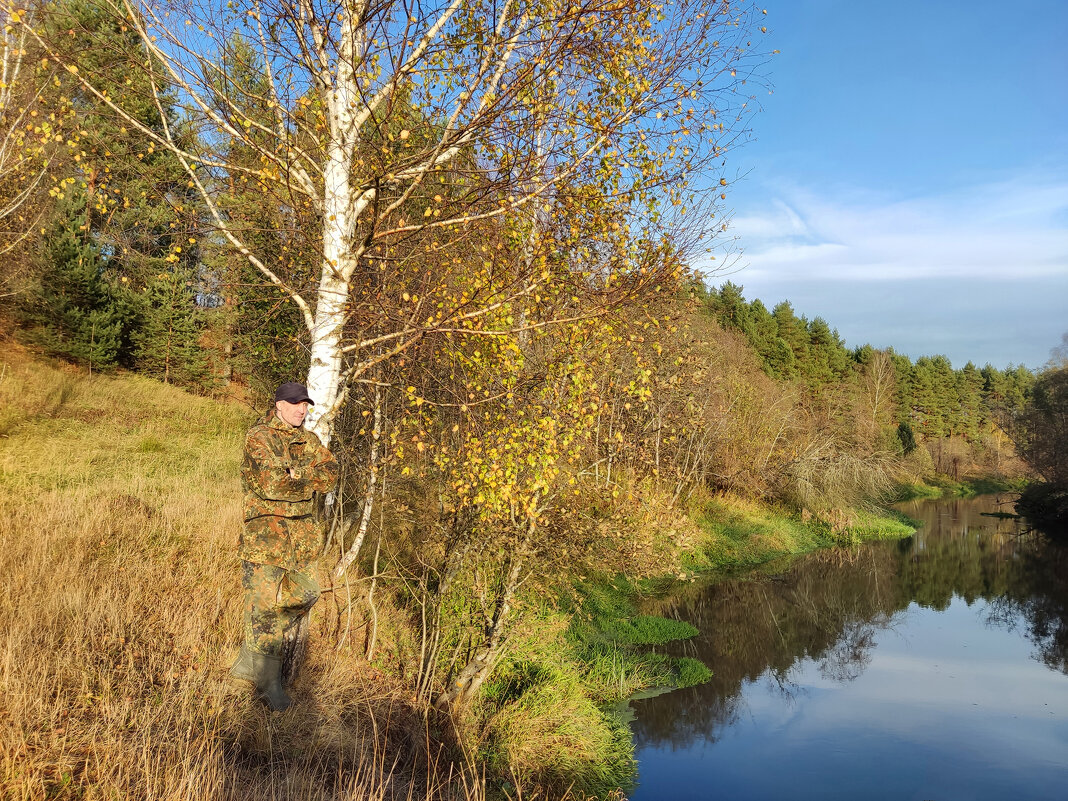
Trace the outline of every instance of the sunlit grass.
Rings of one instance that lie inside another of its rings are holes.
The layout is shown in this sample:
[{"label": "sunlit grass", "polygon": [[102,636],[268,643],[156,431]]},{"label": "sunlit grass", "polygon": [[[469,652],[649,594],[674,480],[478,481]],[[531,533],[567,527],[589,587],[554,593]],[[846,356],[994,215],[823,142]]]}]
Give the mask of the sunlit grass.
[{"label": "sunlit grass", "polygon": [[464,763],[452,763],[403,687],[346,650],[337,653],[321,633],[313,637],[308,663],[293,690],[297,703],[291,711],[273,716],[252,698],[248,685],[227,679],[227,669],[238,645],[240,602],[236,543],[240,525],[239,459],[250,410],[195,397],[141,377],[88,377],[16,357],[0,364],[0,626],[5,634],[0,645],[0,796],[5,798],[242,799],[482,798],[484,785]]},{"label": "sunlit grass", "polygon": [[817,516],[759,503],[728,495],[717,495],[709,497],[696,496],[691,506],[693,518],[704,534],[697,545],[683,553],[682,564],[693,573],[733,572],[767,562],[778,557],[802,553],[821,547],[855,544],[865,540],[906,536],[915,530],[908,520],[895,512],[858,509],[837,510]]},{"label": "sunlit grass", "polygon": [[528,783],[564,787],[571,786],[579,795],[605,796],[632,779],[634,766],[630,733],[624,724],[600,705],[589,678],[590,665],[576,660],[574,650],[562,647],[562,638],[570,622],[566,615],[545,609],[513,637],[511,650],[487,687],[477,711],[483,726],[483,742],[479,754],[496,773],[508,773]]},{"label": "sunlit grass", "polygon": [[932,486],[926,483],[906,482],[896,486],[891,496],[891,502],[902,502],[919,499],[933,499],[940,498],[943,494],[943,488],[936,486]]},{"label": "sunlit grass", "polygon": [[[626,728],[605,707],[647,687],[681,687],[709,680],[709,668],[696,660],[664,656],[653,647],[696,633],[686,622],[640,613],[635,601],[646,585],[621,578],[580,580],[579,597],[555,606],[527,607],[503,664],[489,683],[461,747],[412,695],[403,677],[402,641],[413,637],[402,609],[381,609],[384,655],[394,639],[394,656],[367,664],[360,649],[335,648],[337,615],[326,600],[317,608],[308,663],[292,691],[298,703],[284,715],[271,715],[226,673],[239,642],[240,592],[236,545],[240,524],[239,464],[244,433],[255,411],[198,397],[144,378],[126,375],[88,377],[64,367],[36,364],[16,355],[0,360],[0,624],[5,634],[0,650],[0,796],[7,798],[149,798],[292,799],[484,797],[486,775],[507,779],[503,791],[515,795],[525,786],[603,794],[628,779],[632,755]],[[637,556],[640,576],[661,573],[661,583],[694,579],[700,573],[741,567],[847,539],[830,524],[737,498],[695,494],[687,521],[679,512],[635,513],[651,544]],[[857,537],[888,535],[885,519],[857,512],[849,521]]]}]

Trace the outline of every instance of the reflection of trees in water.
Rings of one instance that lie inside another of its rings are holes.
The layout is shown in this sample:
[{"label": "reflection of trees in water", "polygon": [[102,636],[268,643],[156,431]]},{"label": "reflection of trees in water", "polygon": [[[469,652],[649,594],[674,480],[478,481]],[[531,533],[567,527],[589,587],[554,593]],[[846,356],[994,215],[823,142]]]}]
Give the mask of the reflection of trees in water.
[{"label": "reflection of trees in water", "polygon": [[853,621],[847,622],[839,639],[829,650],[824,653],[818,665],[819,674],[825,678],[841,682],[849,682],[859,677],[871,662],[871,651],[874,647],[875,631],[890,627],[891,618],[879,612],[871,621]]},{"label": "reflection of trees in water", "polygon": [[706,684],[635,703],[637,718],[632,725],[638,743],[650,742],[683,744],[699,736],[714,740],[718,729],[733,724],[744,711],[740,701],[742,684],[767,676],[788,699],[799,691],[790,678],[791,671],[804,657],[820,662],[829,676],[854,679],[865,666],[876,629],[888,624],[894,596],[892,586],[883,577],[897,557],[886,548],[863,548],[850,551],[826,551],[810,555],[779,575],[720,583],[689,598],[676,598],[661,602],[648,611],[691,621],[702,633],[679,648],[679,652],[697,656],[712,666],[714,677]]},{"label": "reflection of trees in water", "polygon": [[905,511],[924,523],[901,564],[897,580],[901,597],[927,608],[944,611],[955,596],[963,599],[970,605],[980,599],[989,600],[1002,594],[1011,583],[1018,583],[1023,577],[1016,557],[1022,547],[1027,547],[1018,536],[1020,529],[1017,521],[986,517],[982,513],[1000,510],[997,495],[989,498],[928,502],[910,505]]},{"label": "reflection of trees in water", "polygon": [[674,654],[697,656],[715,671],[710,683],[635,703],[637,718],[632,724],[637,744],[685,744],[698,737],[714,741],[720,729],[735,723],[744,712],[740,694],[744,684],[766,677],[790,700],[800,690],[789,677],[803,659],[814,660],[824,678],[848,683],[861,675],[871,660],[876,634],[894,624],[895,617],[913,603],[942,611],[956,595],[969,602],[985,599],[997,621],[1022,614],[1046,664],[1065,670],[1068,636],[1065,584],[1068,568],[1063,550],[1054,559],[1036,538],[1020,538],[1016,522],[981,516],[979,512],[999,509],[995,498],[928,503],[911,507],[908,513],[926,523],[917,535],[904,541],[813,553],[780,569],[778,573],[747,580],[726,581],[707,588],[693,588],[670,599],[650,603],[649,612],[690,621],[702,632],[693,640],[677,645]]},{"label": "reflection of trees in water", "polygon": [[[917,602],[938,609],[946,608],[953,595],[961,596],[970,604],[979,599],[987,602],[986,623],[1012,631],[1021,627],[1036,647],[1036,658],[1051,669],[1068,673],[1068,549],[1049,542],[1039,534],[1022,534],[1019,522],[978,517],[975,501],[956,501],[948,524],[945,514],[931,520],[928,527],[932,532],[921,558],[913,557],[903,568],[902,581],[906,594],[911,593]],[[978,521],[985,521],[986,534],[982,537],[973,530]],[[996,501],[987,501],[978,511],[992,511]],[[936,516],[940,504],[935,504],[927,511]]]},{"label": "reflection of trees in water", "polygon": [[1008,587],[1004,596],[990,600],[987,623],[1012,630],[1025,625],[1027,638],[1036,646],[1035,657],[1050,669],[1068,674],[1068,547],[1039,544],[1032,540],[1032,547],[1019,555],[1021,569],[1028,575],[1028,582]]}]

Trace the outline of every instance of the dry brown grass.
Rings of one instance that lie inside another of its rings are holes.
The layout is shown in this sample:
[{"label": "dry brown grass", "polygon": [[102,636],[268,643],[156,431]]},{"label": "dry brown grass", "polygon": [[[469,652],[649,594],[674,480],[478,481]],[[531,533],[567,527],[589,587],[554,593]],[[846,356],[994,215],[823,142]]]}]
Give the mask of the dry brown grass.
[{"label": "dry brown grass", "polygon": [[172,388],[133,376],[87,378],[64,368],[33,364],[11,347],[0,345],[0,600],[0,797],[16,799],[278,799],[483,798],[483,783],[445,758],[445,749],[399,680],[381,674],[347,651],[338,652],[321,632],[314,634],[308,662],[292,690],[297,704],[284,714],[270,714],[252,698],[248,684],[228,680],[227,669],[238,647],[240,593],[235,545],[239,525],[238,461],[248,410],[192,397]]}]

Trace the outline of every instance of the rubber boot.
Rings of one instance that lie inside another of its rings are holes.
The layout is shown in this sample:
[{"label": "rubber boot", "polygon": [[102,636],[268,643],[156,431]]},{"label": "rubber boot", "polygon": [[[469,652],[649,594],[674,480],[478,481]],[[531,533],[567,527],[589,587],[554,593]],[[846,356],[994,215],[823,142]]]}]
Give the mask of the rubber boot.
[{"label": "rubber boot", "polygon": [[280,680],[281,660],[279,656],[261,654],[250,652],[257,669],[256,686],[260,697],[269,708],[274,711],[283,711],[291,705],[291,699],[285,691]]},{"label": "rubber boot", "polygon": [[245,645],[242,643],[238,656],[231,668],[229,672],[232,677],[237,679],[244,680],[256,683],[258,679],[258,674],[256,664],[253,653],[246,649]]}]

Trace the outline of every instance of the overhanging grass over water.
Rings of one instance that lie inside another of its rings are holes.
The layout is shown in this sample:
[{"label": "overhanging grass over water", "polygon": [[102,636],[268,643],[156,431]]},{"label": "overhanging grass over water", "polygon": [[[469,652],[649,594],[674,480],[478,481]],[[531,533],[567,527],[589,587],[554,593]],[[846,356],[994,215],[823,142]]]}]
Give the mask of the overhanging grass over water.
[{"label": "overhanging grass over water", "polygon": [[683,568],[694,573],[735,573],[782,556],[803,553],[818,548],[853,544],[867,540],[907,536],[916,529],[908,518],[893,511],[837,510],[821,518],[726,496],[718,496],[705,500],[694,507],[693,517],[705,536],[681,557]]},{"label": "overhanging grass over water", "polygon": [[589,578],[564,591],[552,609],[544,604],[513,639],[511,651],[483,692],[480,714],[488,723],[481,757],[493,770],[532,774],[572,786],[581,795],[604,795],[634,780],[633,750],[630,733],[617,702],[646,688],[685,687],[706,681],[712,673],[698,659],[673,657],[655,650],[656,646],[696,636],[697,628],[683,621],[638,613],[637,586],[621,576]]},{"label": "overhanging grass over water", "polygon": [[932,474],[924,477],[923,483],[902,483],[896,487],[892,497],[894,503],[925,499],[934,499],[953,496],[968,498],[980,495],[1007,492],[1022,492],[1028,483],[1027,479],[1011,479],[999,477],[982,476],[972,477],[957,481],[943,475]]}]

